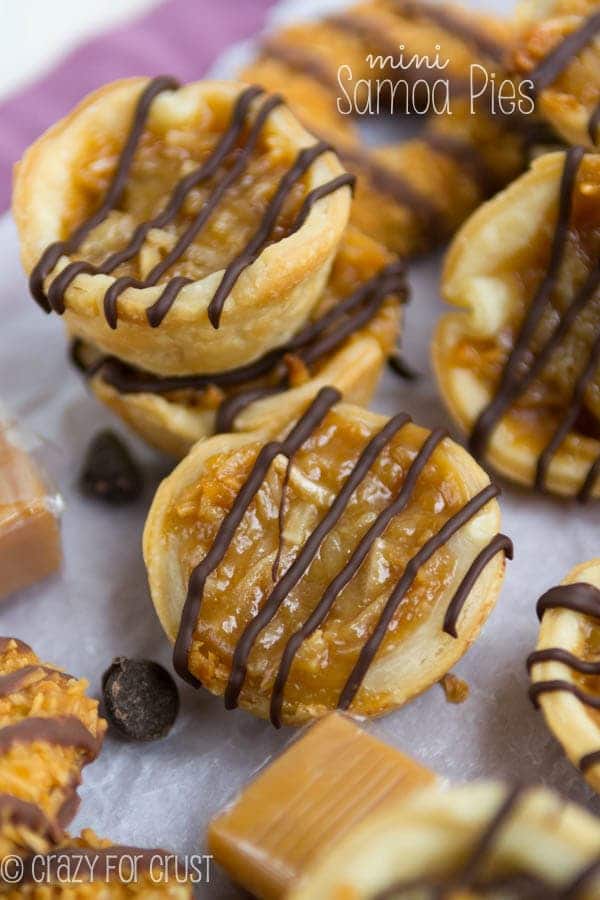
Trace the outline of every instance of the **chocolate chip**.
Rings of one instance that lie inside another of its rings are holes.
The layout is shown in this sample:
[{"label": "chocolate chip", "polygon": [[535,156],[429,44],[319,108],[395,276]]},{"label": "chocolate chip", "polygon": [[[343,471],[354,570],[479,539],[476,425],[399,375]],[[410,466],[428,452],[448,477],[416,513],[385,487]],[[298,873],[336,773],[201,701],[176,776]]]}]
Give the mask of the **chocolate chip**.
[{"label": "chocolate chip", "polygon": [[116,505],[131,502],[139,497],[143,488],[143,479],[140,469],[120,437],[112,431],[106,430],[97,434],[93,439],[88,449],[80,477],[80,485],[82,492],[88,496]]},{"label": "chocolate chip", "polygon": [[115,659],[103,676],[102,683],[104,697],[105,713],[111,724],[124,736],[135,741],[152,741],[167,735],[175,721],[179,708],[179,699],[176,685],[170,673],[159,664],[149,660],[134,660],[121,657]]}]

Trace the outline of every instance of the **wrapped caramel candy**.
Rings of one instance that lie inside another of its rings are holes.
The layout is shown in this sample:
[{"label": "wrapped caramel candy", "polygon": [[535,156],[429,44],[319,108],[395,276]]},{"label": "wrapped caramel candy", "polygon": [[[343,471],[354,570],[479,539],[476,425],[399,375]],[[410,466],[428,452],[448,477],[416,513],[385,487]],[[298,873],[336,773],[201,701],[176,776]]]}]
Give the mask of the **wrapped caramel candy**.
[{"label": "wrapped caramel candy", "polygon": [[0,599],[28,586],[58,570],[61,563],[61,545],[59,519],[62,503],[58,495],[49,488],[47,480],[41,469],[26,448],[25,439],[4,414],[0,404]]},{"label": "wrapped caramel candy", "polygon": [[208,841],[210,851],[233,879],[258,897],[274,900],[285,895],[306,868],[378,807],[407,797],[411,792],[434,781],[435,774],[363,731],[350,717],[334,712],[313,725],[247,787],[231,806],[215,817],[209,826]]}]

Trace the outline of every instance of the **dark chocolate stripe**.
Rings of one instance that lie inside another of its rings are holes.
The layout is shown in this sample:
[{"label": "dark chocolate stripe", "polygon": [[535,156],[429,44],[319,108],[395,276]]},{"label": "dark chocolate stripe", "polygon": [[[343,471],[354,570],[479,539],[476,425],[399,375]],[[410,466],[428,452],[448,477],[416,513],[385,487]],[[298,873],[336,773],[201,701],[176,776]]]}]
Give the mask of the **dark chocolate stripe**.
[{"label": "dark chocolate stripe", "polygon": [[525,791],[524,786],[518,785],[511,789],[502,802],[498,810],[484,831],[462,870],[460,879],[461,884],[468,885],[472,883],[481,868],[487,860],[502,831],[514,813],[515,808],[522,798]]},{"label": "dark chocolate stripe", "polygon": [[243,390],[226,399],[219,405],[215,419],[215,433],[226,433],[233,430],[237,416],[253,403],[270,396],[274,396],[285,390],[287,385],[287,378],[281,383],[272,387],[251,387]]},{"label": "dark chocolate stripe", "polygon": [[600,710],[600,696],[592,694],[583,690],[575,684],[562,679],[554,679],[550,680],[537,682],[531,685],[528,692],[531,700],[537,708],[539,705],[539,697],[546,694],[560,692],[571,694],[583,704],[596,710]]},{"label": "dark chocolate stripe", "polygon": [[563,609],[583,614],[600,620],[600,590],[591,584],[581,582],[561,585],[550,589],[541,596],[536,607],[537,617],[541,620],[545,612],[552,609]]},{"label": "dark chocolate stripe", "polygon": [[[156,285],[169,269],[185,252],[207,223],[230,188],[243,174],[247,167],[267,120],[274,109],[283,103],[283,98],[274,94],[263,103],[234,164],[215,185],[213,189],[190,224],[177,239],[173,247],[142,281],[127,276],[116,280],[105,294],[105,313],[109,325],[114,328],[117,323],[117,299],[129,287],[144,288]],[[207,166],[210,170],[208,177],[212,176],[230,152],[248,116],[252,102],[261,89],[249,88],[238,99],[229,125]],[[158,327],[171,308],[181,290],[188,284],[192,283],[193,279],[180,276],[171,279],[164,287],[160,295],[147,311],[147,318],[151,327]]]},{"label": "dark chocolate stripe", "polygon": [[33,654],[32,648],[24,642],[14,637],[0,637],[0,654],[7,652],[10,644],[14,642],[16,651],[23,654]]},{"label": "dark chocolate stripe", "polygon": [[63,833],[61,827],[46,816],[43,810],[36,804],[19,798],[7,793],[0,793],[0,822],[4,823],[8,822],[17,827],[22,827],[29,830],[54,843],[60,841]]},{"label": "dark chocolate stripe", "polygon": [[561,893],[561,900],[580,900],[582,891],[587,888],[592,880],[597,877],[600,872],[600,857],[593,861],[580,871],[571,882]]},{"label": "dark chocolate stripe", "polygon": [[[109,274],[120,265],[133,258],[141,248],[150,230],[154,228],[163,228],[174,220],[189,194],[195,187],[213,177],[238,140],[244,126],[252,102],[264,91],[260,88],[253,86],[243,92],[237,100],[228,126],[215,147],[203,164],[197,167],[178,182],[164,208],[153,218],[137,225],[127,245],[121,250],[110,254],[101,264],[96,266],[86,261],[76,261],[66,266],[53,281],[48,292],[48,297],[51,307],[60,312],[64,310],[64,294],[75,277],[82,272],[92,275],[101,274]],[[150,279],[158,267],[154,267],[148,278],[141,282],[135,279],[117,279],[124,290],[126,281],[139,287],[149,286],[153,283]],[[113,300],[104,301],[108,309],[107,319],[112,328],[115,324],[115,317],[113,309],[116,305],[116,295]],[[168,256],[173,263],[177,255],[172,250]],[[113,290],[113,294],[121,293]]]},{"label": "dark chocolate stripe", "polygon": [[581,659],[570,652],[561,648],[556,647],[535,651],[529,655],[526,662],[527,669],[530,673],[532,668],[539,663],[548,662],[558,662],[565,665],[582,674],[593,675],[600,675],[600,662],[592,662]]},{"label": "dark chocolate stripe", "polygon": [[448,6],[423,0],[394,0],[394,5],[401,15],[414,19],[426,19],[439,26],[445,31],[469,45],[482,55],[490,58],[497,62],[505,62],[505,49],[503,45],[489,36],[483,28],[470,22],[466,17],[456,13]]},{"label": "dark chocolate stripe", "polygon": [[174,650],[174,667],[180,676],[195,686],[200,686],[198,681],[188,670],[188,657],[207,579],[223,559],[237,528],[262,484],[272,462],[280,453],[287,457],[296,452],[322,421],[334,404],[340,400],[341,394],[332,387],[323,388],[283,441],[272,441],[263,446],[246,481],[239,492],[232,508],[222,521],[213,544],[202,561],[192,572]]},{"label": "dark chocolate stripe", "polygon": [[[399,59],[400,42],[391,38],[386,24],[381,23],[376,16],[368,13],[363,9],[356,13],[351,10],[349,12],[331,15],[325,21],[335,28],[350,35],[363,43],[366,51],[383,58],[384,65],[379,65],[375,72],[384,72],[386,65],[391,61],[394,70],[393,62]],[[416,90],[424,83],[432,87],[439,79],[439,70],[421,66],[415,63],[402,68],[397,84],[406,84]],[[466,77],[455,76],[449,78],[452,89],[462,95],[468,93],[471,81]],[[403,52],[404,59],[412,59],[415,54],[409,46]],[[417,52],[417,56],[423,55]]]},{"label": "dark chocolate stripe", "polygon": [[93,229],[101,224],[114,207],[118,204],[127,180],[128,174],[154,98],[162,92],[176,90],[180,84],[171,77],[160,76],[150,81],[141,93],[136,106],[132,124],[110,185],[98,210],[80,224],[67,240],[55,242],[47,247],[30,275],[29,285],[32,296],[45,311],[50,312],[51,307],[44,292],[44,281],[56,265],[62,255],[73,253]]},{"label": "dark chocolate stripe", "polygon": [[484,893],[503,884],[503,879],[495,879],[478,880],[478,875],[492,853],[502,831],[508,824],[526,789],[521,786],[516,786],[509,791],[502,801],[498,810],[484,829],[479,839],[465,861],[456,872],[449,875],[443,882],[431,877],[416,878],[410,881],[399,881],[375,895],[374,900],[391,900],[408,891],[428,890],[432,900],[443,900],[455,892],[467,891],[475,886]]},{"label": "dark chocolate stripe", "polygon": [[600,11],[588,17],[577,30],[571,33],[555,47],[530,74],[529,77],[533,83],[536,93],[550,86],[562,73],[578,54],[582,50],[591,43],[600,30]]},{"label": "dark chocolate stripe", "polygon": [[0,754],[8,752],[13,746],[20,744],[30,744],[37,741],[45,742],[57,746],[82,750],[90,761],[99,753],[100,741],[83,724],[80,719],[74,716],[39,717],[31,716],[14,724],[5,726],[0,729]]},{"label": "dark chocolate stripe", "polygon": [[420,568],[457,532],[488,503],[500,493],[496,485],[490,484],[469,500],[463,508],[448,519],[437,533],[424,544],[408,563],[402,576],[390,596],[374,630],[364,646],[342,692],[338,706],[341,710],[349,708],[360,686],[386,635],[393,617],[417,575]]},{"label": "dark chocolate stripe", "polygon": [[[272,692],[270,717],[274,727],[280,727],[285,687],[294,658],[302,643],[313,634],[329,614],[338,596],[359,570],[375,542],[383,533],[394,517],[405,508],[411,497],[419,477],[434,452],[446,435],[445,430],[437,429],[430,434],[411,464],[397,497],[381,512],[361,539],[342,569],[329,584],[316,607],[307,620],[289,639],[282,656]],[[405,415],[405,423],[411,420]]]},{"label": "dark chocolate stripe", "polygon": [[[403,261],[397,261],[382,269],[378,274],[361,285],[349,296],[338,302],[331,310],[316,321],[306,326],[284,345],[269,352],[253,363],[223,372],[188,376],[161,377],[138,370],[114,356],[102,357],[88,367],[81,357],[82,342],[76,340],[71,344],[70,356],[75,366],[89,378],[99,373],[104,381],[122,394],[154,393],[161,394],[184,390],[202,390],[211,385],[222,387],[241,386],[271,372],[276,373],[286,354],[295,353],[307,365],[312,365],[334,350],[375,316],[388,295],[395,294],[405,301],[406,297],[405,267]],[[216,418],[215,432],[230,431],[237,415],[254,401],[286,390],[289,386],[286,372],[274,387],[250,386],[224,400],[219,407]]]},{"label": "dark chocolate stripe", "polygon": [[225,695],[225,708],[230,709],[235,708],[246,677],[248,659],[253,646],[261,631],[272,621],[288,594],[306,573],[325,539],[330,533],[346,510],[354,493],[367,475],[372,466],[387,445],[408,420],[408,415],[400,414],[389,420],[383,427],[367,444],[350,472],[327,512],[305,541],[295,560],[275,586],[257,614],[246,626],[238,642],[234,652],[230,676]]},{"label": "dark chocolate stripe", "polygon": [[[169,268],[185,250],[209,219],[229,187],[241,176],[268,116],[273,109],[282,103],[282,99],[276,95],[265,102],[261,108],[244,149],[244,153],[240,153],[235,164],[217,185],[188,229],[182,234],[174,247],[148,275],[143,282],[127,276],[117,280],[107,291],[105,298],[105,308],[107,319],[112,328],[117,326],[116,303],[119,295],[129,287],[144,288],[156,284]],[[151,327],[159,327],[183,288],[194,280],[183,276],[177,276],[168,282],[155,302],[147,309],[147,318]],[[345,186],[354,188],[355,176],[345,173],[309,192],[303,202],[300,212],[288,234],[294,233],[301,228],[316,202]]]},{"label": "dark chocolate stripe", "polygon": [[600,750],[598,751],[594,751],[584,755],[580,760],[578,764],[579,769],[582,773],[586,773],[591,768],[600,762]]},{"label": "dark chocolate stripe", "polygon": [[[332,309],[331,313],[348,312],[347,319],[340,319],[340,314],[334,317],[340,322],[334,327],[319,329],[324,333],[319,337],[314,330],[315,339],[298,350],[296,355],[307,366],[313,365],[327,355],[335,350],[348,338],[368,323],[378,312],[387,296],[395,291],[402,291],[404,287],[404,276],[397,270],[403,266],[399,263],[387,267],[380,275],[368,282],[352,296]],[[261,388],[250,387],[223,401],[218,410],[215,425],[216,432],[225,432],[233,428],[236,416],[256,400],[282,392],[289,387],[289,379],[287,373],[276,386]],[[358,305],[360,299],[365,299],[362,307]],[[322,323],[326,316],[314,325]]]},{"label": "dark chocolate stripe", "polygon": [[280,39],[276,35],[264,40],[260,47],[260,56],[280,62],[301,74],[309,77],[336,94],[339,90],[339,84],[332,68],[325,63],[316,53],[312,53],[305,45],[294,46]]},{"label": "dark chocolate stripe", "polygon": [[484,197],[491,196],[495,187],[491,173],[482,154],[477,149],[473,143],[466,139],[453,135],[431,132],[421,135],[419,139],[435,152],[452,160],[473,179]]},{"label": "dark chocolate stripe", "polygon": [[567,151],[560,185],[559,210],[547,272],[536,292],[525,316],[513,347],[504,366],[494,398],[480,414],[473,428],[469,441],[469,446],[473,454],[479,457],[483,456],[492,433],[499,419],[510,404],[520,394],[522,381],[519,374],[523,365],[532,338],[556,286],[567,245],[576,179],[584,156],[584,148],[576,147]]},{"label": "dark chocolate stripe", "polygon": [[512,541],[506,535],[498,534],[490,542],[487,546],[482,549],[472,563],[455,593],[449,606],[444,620],[443,631],[453,637],[457,639],[457,623],[465,603],[478,578],[491,560],[500,552],[504,552],[506,558],[512,560],[514,551]]},{"label": "dark chocolate stripe", "polygon": [[[399,261],[388,266],[346,298],[339,302],[326,314],[303,328],[289,341],[249,364],[222,372],[184,376],[161,377],[138,369],[113,356],[107,356],[87,368],[80,356],[81,344],[75,340],[71,348],[71,357],[75,365],[90,378],[102,368],[103,379],[121,393],[127,394],[146,393],[164,394],[184,390],[201,390],[211,385],[225,388],[243,385],[276,369],[286,354],[297,353],[316,343],[327,330],[334,329],[337,335],[345,317],[353,316],[364,303],[374,304],[373,297],[384,292],[399,294],[404,300],[406,296],[405,265]],[[320,357],[320,350],[311,349],[311,362]]]},{"label": "dark chocolate stripe", "polygon": [[388,356],[387,361],[388,368],[396,375],[400,378],[406,381],[417,381],[422,375],[409,364],[401,354],[398,349]]},{"label": "dark chocolate stripe", "polygon": [[[54,668],[38,664],[32,664],[12,672],[0,676],[0,697],[6,697],[21,690],[28,685],[30,676],[36,672],[51,677],[56,674],[60,680],[71,680],[73,677]],[[41,679],[30,683],[38,685],[40,680],[47,680],[45,677]]]},{"label": "dark chocolate stripe", "polygon": [[[140,875],[148,874],[155,865],[159,870],[161,879],[165,879],[167,871],[175,872],[177,868],[173,853],[160,848],[149,849],[123,845],[114,845],[100,849],[83,847],[58,847],[55,851],[44,856],[37,855],[25,857],[22,861],[22,873],[19,879],[9,883],[18,886],[39,884],[40,873],[44,873],[44,883],[64,885],[70,883],[65,878],[65,871],[80,872],[73,883],[78,884],[82,883],[84,876],[93,873],[89,883],[119,883],[121,875],[125,877],[125,884],[130,884],[129,867],[125,873],[122,866],[130,861]],[[107,889],[106,897],[110,895],[110,889]],[[157,884],[164,883],[157,878]]]},{"label": "dark chocolate stripe", "polygon": [[600,331],[592,346],[588,361],[584,369],[576,380],[569,406],[559,423],[552,437],[539,457],[536,469],[535,488],[541,491],[545,489],[546,480],[550,463],[565,439],[575,424],[584,404],[586,391],[597,371],[600,364]]},{"label": "dark chocolate stripe", "polygon": [[598,142],[600,125],[600,102],[593,111],[588,122],[588,133],[593,144],[597,146]]},{"label": "dark chocolate stripe", "polygon": [[306,173],[317,158],[332,150],[331,146],[323,141],[303,149],[298,154],[294,163],[282,177],[276,191],[268,205],[257,229],[245,248],[228,264],[218,287],[208,306],[208,317],[214,328],[218,328],[225,301],[243,271],[255,261],[267,244],[286,200],[295,186]]},{"label": "dark chocolate stripe", "polygon": [[600,457],[599,455],[590,468],[581,488],[577,496],[578,501],[582,503],[588,502],[593,496],[597,481],[600,477]]},{"label": "dark chocolate stripe", "polygon": [[380,162],[374,154],[359,147],[337,145],[336,150],[340,159],[345,166],[366,178],[374,190],[390,198],[396,203],[409,209],[420,221],[423,228],[430,229],[437,240],[441,240],[445,234],[443,225],[440,221],[440,210],[435,202],[413,185],[411,181]]}]

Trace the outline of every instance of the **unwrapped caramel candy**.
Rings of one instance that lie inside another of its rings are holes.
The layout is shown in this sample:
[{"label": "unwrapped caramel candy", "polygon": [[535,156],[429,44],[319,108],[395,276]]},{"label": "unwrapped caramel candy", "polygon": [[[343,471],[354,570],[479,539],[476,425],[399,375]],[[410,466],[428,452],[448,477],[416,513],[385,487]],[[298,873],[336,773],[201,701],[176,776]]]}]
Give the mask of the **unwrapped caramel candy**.
[{"label": "unwrapped caramel candy", "polygon": [[279,757],[250,783],[232,805],[216,816],[210,824],[208,834],[209,850],[234,880],[256,896],[268,900],[282,897],[307,867],[378,807],[406,798],[411,792],[434,781],[436,777],[433,773],[361,729],[349,716],[333,712],[314,724]]},{"label": "unwrapped caramel candy", "polygon": [[17,430],[7,421],[3,421],[0,407],[0,599],[51,574],[59,568],[61,563],[61,545],[58,513],[60,508],[60,502],[56,496],[52,496],[41,470],[22,444]]}]

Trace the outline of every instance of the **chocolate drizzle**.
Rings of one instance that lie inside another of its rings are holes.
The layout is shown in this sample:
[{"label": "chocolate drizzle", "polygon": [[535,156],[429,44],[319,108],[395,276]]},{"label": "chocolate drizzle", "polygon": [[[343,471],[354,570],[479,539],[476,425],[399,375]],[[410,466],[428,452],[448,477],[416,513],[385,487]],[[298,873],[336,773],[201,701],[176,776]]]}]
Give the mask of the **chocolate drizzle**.
[{"label": "chocolate drizzle", "polygon": [[600,31],[600,11],[588,17],[579,28],[570,34],[551,51],[531,73],[529,77],[533,83],[536,96],[541,91],[553,84],[582,49],[589,45]]},{"label": "chocolate drizzle", "polygon": [[72,680],[72,676],[51,667],[35,664],[24,667],[18,670],[0,676],[0,697],[6,697],[15,693],[32,684],[38,684],[40,680],[30,681],[30,676],[36,673],[40,673],[47,676],[50,679],[55,676],[64,681]]},{"label": "chocolate drizzle", "polygon": [[504,830],[509,827],[519,805],[526,795],[527,788],[518,785],[507,792],[498,809],[491,819],[459,868],[442,879],[427,876],[409,881],[399,881],[377,894],[373,900],[391,900],[402,896],[406,891],[411,896],[416,891],[426,891],[432,900],[444,900],[464,892],[470,896],[471,891],[478,896],[495,895],[499,892],[510,891],[510,896],[524,900],[576,900],[596,875],[600,866],[600,861],[594,860],[577,873],[572,880],[562,887],[556,887],[534,872],[522,871],[506,876],[498,875],[487,877],[481,872],[493,856]]},{"label": "chocolate drizzle", "polygon": [[281,63],[318,82],[337,95],[339,88],[338,80],[334,73],[334,69],[324,63],[318,55],[313,53],[304,46],[295,46],[272,35],[263,41],[260,47],[261,56]]},{"label": "chocolate drizzle", "polygon": [[[325,387],[283,442],[272,442],[263,447],[231,510],[223,519],[214,543],[201,563],[192,572],[174,653],[174,664],[177,672],[197,687],[199,683],[189,670],[189,653],[207,579],[223,559],[237,528],[264,480],[271,464],[279,453],[287,457],[287,474],[292,456],[319,425],[331,407],[341,398],[337,391]],[[281,578],[275,580],[272,590],[259,611],[247,624],[234,650],[230,677],[225,694],[226,708],[236,707],[245,680],[249,655],[260,632],[270,623],[293,588],[306,573],[322,544],[345,511],[354,493],[389,442],[411,420],[406,414],[401,414],[391,419],[368,442],[327,511],[304,543],[296,558]],[[356,574],[375,543],[395,516],[405,508],[412,496],[419,477],[446,433],[438,429],[430,434],[417,454],[398,493],[378,516],[358,543],[345,564],[328,586],[308,619],[289,639],[282,655],[271,698],[271,720],[276,727],[280,726],[285,686],[296,654],[301,645],[326,619],[340,593]],[[467,502],[461,510],[449,518],[410,560],[394,589],[371,636],[364,645],[352,672],[340,696],[338,707],[345,709],[350,705],[387,632],[390,622],[423,564],[491,500],[499,493],[498,488],[490,484]],[[456,623],[464,603],[478,576],[496,553],[511,550],[510,543],[504,536],[498,536],[477,556],[453,597],[446,625],[456,635]],[[282,491],[279,521],[280,536],[285,495]]]},{"label": "chocolate drizzle", "polygon": [[173,659],[174,667],[178,674],[194,686],[200,686],[200,682],[189,672],[188,657],[197,618],[200,612],[202,597],[207,579],[223,559],[236,530],[253,499],[258,492],[274,459],[281,454],[289,459],[318,426],[332,406],[341,399],[340,393],[333,388],[323,388],[283,441],[272,441],[263,446],[246,481],[237,496],[235,504],[222,521],[212,546],[202,561],[192,572],[175,646]]},{"label": "chocolate drizzle", "polygon": [[47,313],[52,309],[44,292],[44,280],[57,264],[61,256],[75,252],[90,232],[104,221],[108,215],[116,206],[121,198],[139,141],[142,135],[149,112],[154,98],[164,91],[176,90],[179,86],[178,82],[173,78],[162,76],[151,80],[140,96],[137,104],[133,122],[118,163],[116,171],[102,203],[96,212],[89,217],[64,241],[56,242],[47,247],[31,274],[29,284],[32,296]]},{"label": "chocolate drizzle", "polygon": [[30,716],[16,723],[2,727],[0,731],[0,754],[8,752],[13,746],[21,744],[31,744],[39,741],[66,748],[73,748],[83,751],[88,762],[96,757],[100,748],[100,741],[86,728],[78,717],[71,716],[38,717]]},{"label": "chocolate drizzle", "polygon": [[364,679],[371,664],[375,657],[392,621],[393,617],[421,568],[439,549],[491,500],[498,496],[499,490],[496,485],[490,484],[471,499],[461,510],[446,521],[440,530],[421,547],[408,563],[401,578],[395,587],[383,610],[375,629],[363,647],[341,695],[337,708],[348,709]]},{"label": "chocolate drizzle", "polygon": [[59,823],[49,819],[41,808],[34,803],[26,801],[7,793],[0,793],[0,825],[9,822],[14,826],[23,828],[37,834],[53,843],[60,841],[63,833]]},{"label": "chocolate drizzle", "polygon": [[[540,621],[547,610],[563,609],[591,617],[600,622],[600,589],[588,583],[582,582],[562,585],[552,588],[541,597],[536,608]],[[594,662],[581,659],[563,648],[553,647],[532,652],[526,661],[529,673],[537,663],[558,662],[581,674],[592,676],[600,675],[600,661]],[[539,698],[545,694],[561,692],[571,694],[583,704],[596,710],[600,710],[600,696],[589,693],[577,685],[564,679],[552,679],[544,681],[534,682],[529,689],[529,695],[536,708],[539,707]],[[579,768],[584,772],[600,761],[600,750],[583,756],[579,763]]]},{"label": "chocolate drizzle", "polygon": [[[215,431],[224,432],[232,429],[237,414],[257,399],[284,391],[290,386],[283,359],[289,354],[295,354],[307,367],[316,364],[371,320],[378,312],[387,296],[394,293],[404,301],[407,292],[405,264],[401,261],[395,261],[358,287],[352,294],[336,303],[328,312],[302,329],[289,341],[250,364],[223,372],[188,376],[160,377],[137,369],[112,356],[104,356],[90,366],[86,366],[81,356],[81,342],[74,341],[71,348],[71,358],[75,365],[89,377],[100,375],[104,381],[122,394],[152,393],[163,394],[186,390],[203,390],[212,385],[222,388],[242,388],[238,392],[227,398],[221,403],[217,413]],[[275,384],[269,387],[252,385],[253,380],[269,374],[275,376]]]},{"label": "chocolate drizzle", "polygon": [[[157,78],[150,82],[140,96],[129,134],[118,162],[113,180],[99,209],[76,229],[67,240],[55,243],[46,249],[31,275],[30,288],[33,296],[47,312],[65,313],[65,291],[79,274],[109,274],[138,253],[151,229],[164,227],[174,220],[192,190],[216,176],[223,165],[235,151],[236,155],[231,166],[216,182],[195,218],[178,238],[174,246],[143,280],[125,276],[115,279],[104,295],[104,314],[109,327],[116,329],[118,321],[118,298],[128,287],[143,289],[157,285],[167,272],[181,257],[206,224],[231,186],[244,175],[270,113],[284,101],[277,95],[269,96],[260,107],[241,147],[236,146],[241,139],[254,102],[264,91],[255,85],[245,90],[236,101],[229,124],[214,149],[205,161],[177,183],[166,205],[154,218],[138,225],[125,248],[111,254],[98,266],[82,260],[69,263],[54,279],[45,296],[44,281],[63,255],[75,252],[89,233],[102,222],[120,201],[138,144],[141,139],[152,101],[161,91],[177,89],[178,85],[173,79]],[[213,327],[218,328],[225,300],[244,269],[251,265],[267,245],[287,198],[317,158],[332,149],[328,144],[320,143],[300,151],[294,163],[282,177],[276,192],[271,200],[255,233],[247,245],[226,268],[222,279],[208,307],[208,316]],[[178,276],[166,282],[159,296],[146,312],[150,327],[159,327],[180,293],[194,279]],[[288,232],[288,236],[301,228],[316,201],[341,188],[353,184],[352,176],[344,175],[320,186],[306,196],[296,219]]]},{"label": "chocolate drizzle", "polygon": [[444,632],[457,639],[457,622],[466,601],[477,580],[487,565],[498,553],[503,552],[507,559],[512,560],[514,553],[513,543],[510,538],[503,534],[498,534],[489,544],[480,551],[462,580],[447,610],[443,627]]},{"label": "chocolate drizzle", "polygon": [[[541,373],[553,354],[557,351],[579,314],[589,305],[600,285],[600,263],[595,266],[567,309],[561,316],[545,344],[531,361],[527,362],[531,341],[556,288],[566,254],[576,181],[585,153],[583,148],[575,147],[567,151],[561,181],[558,214],[547,271],[535,294],[522,323],[512,349],[506,361],[493,399],[481,412],[473,428],[469,441],[469,449],[478,457],[484,456],[493,431],[506,411],[530,386]],[[545,490],[549,466],[564,440],[575,425],[584,406],[585,394],[600,365],[600,333],[593,342],[588,358],[574,385],[569,403],[550,440],[538,458],[534,486],[541,491]],[[589,470],[577,498],[583,502],[592,496],[600,466],[600,456]]]},{"label": "chocolate drizzle", "polygon": [[600,125],[600,102],[593,111],[588,122],[588,133],[591,140],[594,145],[598,144]]}]

